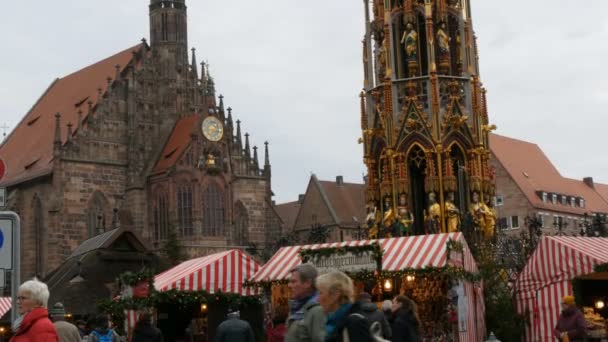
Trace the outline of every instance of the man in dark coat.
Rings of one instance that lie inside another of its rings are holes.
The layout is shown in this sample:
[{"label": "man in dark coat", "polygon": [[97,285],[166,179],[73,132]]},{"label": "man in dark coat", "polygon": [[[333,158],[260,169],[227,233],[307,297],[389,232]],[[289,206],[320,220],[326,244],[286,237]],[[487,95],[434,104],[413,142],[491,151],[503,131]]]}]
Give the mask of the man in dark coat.
[{"label": "man in dark coat", "polygon": [[221,323],[218,328],[215,339],[215,342],[255,342],[254,333],[248,322],[240,319],[240,315],[238,309],[231,309],[228,315],[228,319]]},{"label": "man in dark coat", "polygon": [[163,340],[162,334],[159,329],[152,325],[151,314],[145,313],[140,316],[139,320],[135,326],[133,335],[132,342],[162,342]]},{"label": "man in dark coat", "polygon": [[384,313],[378,309],[377,305],[371,302],[371,295],[365,292],[364,292],[359,295],[359,301],[361,308],[361,312],[372,324],[377,321],[380,326],[381,330],[381,336],[386,339],[390,340],[392,335],[390,326],[386,318]]}]

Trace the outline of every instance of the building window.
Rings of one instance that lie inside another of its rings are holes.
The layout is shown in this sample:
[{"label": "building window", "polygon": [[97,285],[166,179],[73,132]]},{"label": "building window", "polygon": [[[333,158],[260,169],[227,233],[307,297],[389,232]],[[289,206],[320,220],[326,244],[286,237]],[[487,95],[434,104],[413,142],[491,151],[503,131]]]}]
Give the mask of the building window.
[{"label": "building window", "polygon": [[223,193],[217,184],[211,182],[203,194],[203,235],[208,236],[219,236],[224,229],[224,217],[225,209],[223,197]]},{"label": "building window", "polygon": [[576,201],[575,197],[571,197],[570,199],[570,203],[571,207],[575,207],[576,205]]},{"label": "building window", "polygon": [[93,237],[98,235],[104,233],[106,229],[106,223],[105,212],[104,212],[107,202],[104,196],[99,192],[95,192],[92,197],[89,203],[87,217],[88,215],[87,221],[89,237]]},{"label": "building window", "polygon": [[519,217],[517,216],[511,216],[511,228],[514,229],[519,228]]},{"label": "building window", "polygon": [[552,202],[553,204],[557,204],[557,196],[558,198],[557,194],[552,194]]},{"label": "building window", "polygon": [[178,208],[178,216],[180,227],[180,231],[183,236],[189,236],[193,235],[193,229],[192,210],[193,206],[192,204],[193,200],[192,191],[192,187],[188,185],[178,187],[178,202],[177,200]]},{"label": "building window", "polygon": [[567,196],[563,195],[561,197],[561,201],[562,205],[567,205]]},{"label": "building window", "polygon": [[236,206],[235,211],[235,225],[233,239],[234,243],[239,246],[246,246],[248,239],[248,229],[249,225],[247,209],[245,207],[240,201]]},{"label": "building window", "polygon": [[542,199],[543,203],[547,203],[548,198],[548,194],[546,192],[542,192]]},{"label": "building window", "polygon": [[498,207],[504,205],[504,198],[502,194],[497,194],[495,198],[495,207]]},{"label": "building window", "polygon": [[538,214],[538,216],[540,223],[540,227],[543,228],[545,227],[545,223],[544,216],[546,216],[542,214]]},{"label": "building window", "polygon": [[167,197],[165,193],[160,193],[155,197],[154,210],[154,215],[155,237],[156,240],[161,240],[166,239],[168,234],[169,216],[169,211],[168,206]]},{"label": "building window", "polygon": [[44,277],[44,244],[45,238],[42,203],[37,194],[34,198],[34,219],[35,243],[35,258],[36,256],[35,262],[36,276],[40,278]]},{"label": "building window", "polygon": [[502,217],[498,219],[498,226],[500,230],[505,230],[509,228],[508,219],[506,217]]},{"label": "building window", "polygon": [[579,203],[581,208],[585,208],[585,200],[582,198],[580,198]]}]

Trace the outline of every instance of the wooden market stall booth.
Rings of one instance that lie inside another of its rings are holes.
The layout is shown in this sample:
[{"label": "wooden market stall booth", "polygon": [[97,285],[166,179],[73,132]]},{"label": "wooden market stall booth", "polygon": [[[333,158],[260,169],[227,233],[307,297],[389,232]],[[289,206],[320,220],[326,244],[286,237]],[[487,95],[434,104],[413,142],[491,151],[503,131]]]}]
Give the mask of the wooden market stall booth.
[{"label": "wooden market stall booth", "polygon": [[189,260],[153,277],[153,288],[140,302],[125,306],[125,322],[130,337],[137,318],[137,310],[153,307],[156,314],[157,324],[163,333],[165,340],[176,341],[214,341],[216,327],[225,319],[230,305],[239,305],[241,317],[250,322],[257,336],[263,336],[263,313],[257,289],[243,286],[244,281],[251,277],[259,268],[257,262],[249,255],[237,248],[227,251]]},{"label": "wooden market stall booth", "polygon": [[449,233],[384,239],[283,247],[263,266],[253,276],[251,283],[270,290],[273,309],[279,306],[285,306],[289,297],[287,283],[292,269],[304,261],[314,263],[321,273],[333,269],[339,269],[348,273],[355,281],[358,291],[369,291],[377,303],[400,294],[405,294],[417,302],[422,323],[424,337],[455,339],[455,334],[460,342],[475,342],[484,340],[485,336],[484,301],[476,264],[464,238],[461,233]]},{"label": "wooden market stall booth", "polygon": [[564,296],[571,295],[575,297],[577,305],[582,306],[588,325],[590,337],[605,338],[606,334],[606,320],[608,316],[605,305],[608,300],[608,238],[584,237],[547,236],[542,238],[533,254],[517,280],[515,287],[517,311],[526,317],[525,341],[555,341],[551,331],[556,325],[561,309],[561,301]]}]

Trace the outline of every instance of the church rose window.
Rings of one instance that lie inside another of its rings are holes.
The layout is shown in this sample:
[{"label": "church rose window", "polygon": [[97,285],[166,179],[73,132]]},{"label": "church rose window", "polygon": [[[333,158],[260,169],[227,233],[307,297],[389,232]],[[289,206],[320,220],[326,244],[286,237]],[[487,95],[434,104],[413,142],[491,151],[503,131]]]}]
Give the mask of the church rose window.
[{"label": "church rose window", "polygon": [[223,232],[225,208],[222,191],[217,184],[211,183],[206,189],[203,194],[203,235],[208,236],[218,236]]},{"label": "church rose window", "polygon": [[182,236],[189,236],[193,235],[192,205],[192,201],[193,197],[192,192],[192,187],[188,185],[185,185],[178,188],[178,217],[180,226],[179,228]]},{"label": "church rose window", "polygon": [[154,211],[154,215],[155,235],[156,240],[162,240],[167,238],[168,230],[168,217],[169,215],[167,201],[167,197],[165,193],[161,193],[156,196]]}]

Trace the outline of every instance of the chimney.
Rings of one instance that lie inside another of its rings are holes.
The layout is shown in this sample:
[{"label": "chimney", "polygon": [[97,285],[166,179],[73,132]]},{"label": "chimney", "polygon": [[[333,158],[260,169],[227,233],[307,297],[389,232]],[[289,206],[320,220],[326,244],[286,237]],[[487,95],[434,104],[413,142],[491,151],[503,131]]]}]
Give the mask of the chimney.
[{"label": "chimney", "polygon": [[583,177],[583,182],[589,187],[593,189],[595,189],[594,182],[592,177],[585,177],[584,179]]},{"label": "chimney", "polygon": [[336,184],[339,185],[343,185],[344,183],[343,176],[337,176],[336,179]]},{"label": "chimney", "polygon": [[299,194],[298,199],[298,203],[301,204],[303,203],[305,196],[304,194]]}]

